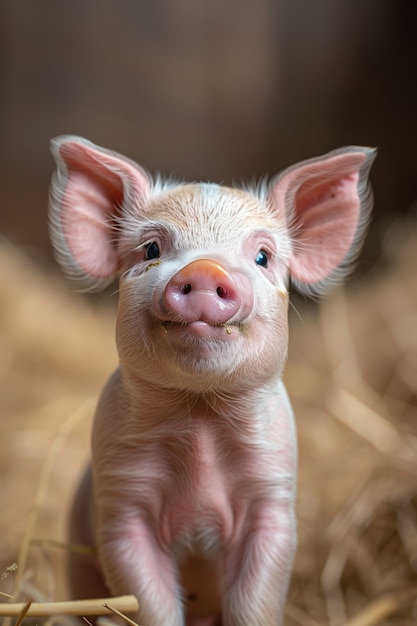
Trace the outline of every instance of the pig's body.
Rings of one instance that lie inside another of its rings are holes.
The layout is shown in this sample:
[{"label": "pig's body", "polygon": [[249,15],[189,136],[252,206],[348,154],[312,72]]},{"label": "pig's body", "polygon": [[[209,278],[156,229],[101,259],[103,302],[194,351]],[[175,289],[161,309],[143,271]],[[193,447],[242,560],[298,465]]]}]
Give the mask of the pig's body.
[{"label": "pig's body", "polygon": [[[224,579],[230,602],[223,607],[224,614],[233,613],[234,603],[238,607],[250,603],[251,611],[262,616],[266,623],[274,623],[284,603],[295,545],[295,524],[293,508],[295,488],[295,441],[292,416],[282,383],[278,383],[273,390],[261,390],[242,400],[230,397],[225,403],[214,394],[205,401],[197,397],[179,402],[176,392],[166,393],[166,403],[161,402],[158,391],[144,384],[130,401],[129,415],[120,416],[116,399],[120,393],[129,398],[118,371],[104,392],[94,429],[93,460],[97,477],[95,488],[101,514],[113,523],[102,529],[97,538],[109,588],[114,594],[133,593],[140,599],[145,623],[181,624],[182,598],[188,606],[188,624],[216,624],[221,612],[220,579]],[[74,563],[73,589],[76,597],[91,595],[91,574],[80,560]],[[86,505],[93,501],[89,479],[79,498],[72,540],[86,544],[85,537],[79,536]],[[248,550],[253,560],[264,564],[258,580],[253,580],[250,572],[244,572]],[[147,421],[156,422],[155,403],[170,422],[163,428],[145,426]],[[269,622],[259,601],[266,594],[273,599],[269,607]],[[229,402],[234,402],[234,411],[242,433],[233,422]],[[106,595],[106,588],[94,588],[95,595]],[[182,592],[177,577],[178,566],[181,570]],[[132,420],[139,425],[132,433]]]},{"label": "pig's body", "polygon": [[85,284],[104,281],[121,272],[117,332],[120,366],[106,386],[97,409],[92,438],[92,470],[88,469],[77,495],[71,516],[71,541],[97,547],[97,556],[74,554],[69,567],[75,597],[133,593],[140,602],[140,626],[178,626],[253,625],[281,625],[296,541],[294,511],[296,468],[296,447],[293,414],[281,379],[287,352],[288,277],[319,292],[325,279],[339,269],[359,244],[365,221],[366,176],[371,159],[369,151],[359,148],[338,152],[287,171],[269,187],[252,192],[209,185],[153,185],[142,170],[129,161],[77,138],[63,138],[54,145],[59,171],[52,190],[53,232],[56,249],[67,272]]}]

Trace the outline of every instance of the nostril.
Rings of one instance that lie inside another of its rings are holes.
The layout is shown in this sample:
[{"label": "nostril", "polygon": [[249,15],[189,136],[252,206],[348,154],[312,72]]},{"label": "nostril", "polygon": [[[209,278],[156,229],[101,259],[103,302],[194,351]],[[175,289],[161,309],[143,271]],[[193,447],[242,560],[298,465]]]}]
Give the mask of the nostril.
[{"label": "nostril", "polygon": [[[228,290],[221,286],[217,287],[216,292],[219,297],[223,299],[227,298],[229,294]],[[189,294],[192,290],[192,285],[188,283],[183,285],[180,288],[180,292],[184,295],[185,295]]]}]

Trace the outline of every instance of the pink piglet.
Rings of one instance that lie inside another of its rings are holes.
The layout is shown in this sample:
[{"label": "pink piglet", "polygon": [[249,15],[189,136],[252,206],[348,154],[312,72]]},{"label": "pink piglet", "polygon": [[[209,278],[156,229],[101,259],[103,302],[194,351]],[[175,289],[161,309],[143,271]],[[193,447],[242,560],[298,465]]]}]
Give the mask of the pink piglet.
[{"label": "pink piglet", "polygon": [[289,281],[306,294],[320,294],[348,273],[362,243],[372,203],[367,179],[375,151],[361,147],[344,148],[294,166],[260,186],[233,188],[212,184],[189,184],[153,179],[133,161],[75,136],[62,136],[51,143],[57,167],[51,186],[50,219],[52,239],[59,263],[82,290],[101,289],[119,276],[119,299],[116,331],[119,365],[104,388],[96,412],[92,436],[92,459],[76,494],[70,520],[71,542],[95,548],[93,553],[72,553],[69,570],[74,598],[135,594],[140,606],[137,619],[142,626],[281,626],[296,544],[295,500],[297,463],[296,437],[293,413],[282,380],[288,345],[287,311]]}]

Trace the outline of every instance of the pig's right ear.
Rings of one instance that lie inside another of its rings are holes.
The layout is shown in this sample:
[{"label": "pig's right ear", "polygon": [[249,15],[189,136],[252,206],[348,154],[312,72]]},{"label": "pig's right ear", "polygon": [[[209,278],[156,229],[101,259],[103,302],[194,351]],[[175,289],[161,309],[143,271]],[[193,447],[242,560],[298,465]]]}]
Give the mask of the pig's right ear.
[{"label": "pig's right ear", "polygon": [[290,233],[292,248],[289,260],[289,271],[292,281],[299,290],[310,295],[319,295],[338,282],[349,272],[363,242],[372,202],[372,196],[368,181],[369,171],[376,154],[375,149],[353,146],[331,152],[321,157],[302,162],[286,170],[271,182],[270,197],[271,208],[286,223]]},{"label": "pig's right ear", "polygon": [[85,291],[102,289],[114,279],[121,267],[121,261],[118,251],[118,219],[123,212],[127,211],[149,193],[151,184],[148,175],[133,162],[120,155],[97,146],[82,138],[73,136],[62,136],[51,141],[51,150],[56,162],[57,169],[52,181],[50,191],[50,234],[56,257],[68,277],[75,281],[78,287]]}]

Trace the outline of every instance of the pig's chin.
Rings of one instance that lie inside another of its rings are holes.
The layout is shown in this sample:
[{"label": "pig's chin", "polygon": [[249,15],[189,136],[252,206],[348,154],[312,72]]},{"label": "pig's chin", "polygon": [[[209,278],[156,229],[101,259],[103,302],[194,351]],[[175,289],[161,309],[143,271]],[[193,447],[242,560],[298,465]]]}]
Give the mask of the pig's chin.
[{"label": "pig's chin", "polygon": [[167,356],[175,362],[177,366],[195,374],[205,372],[225,372],[235,369],[236,363],[240,361],[242,356],[243,327],[238,325],[213,325],[200,320],[187,323],[164,322],[160,327],[158,343]]}]

